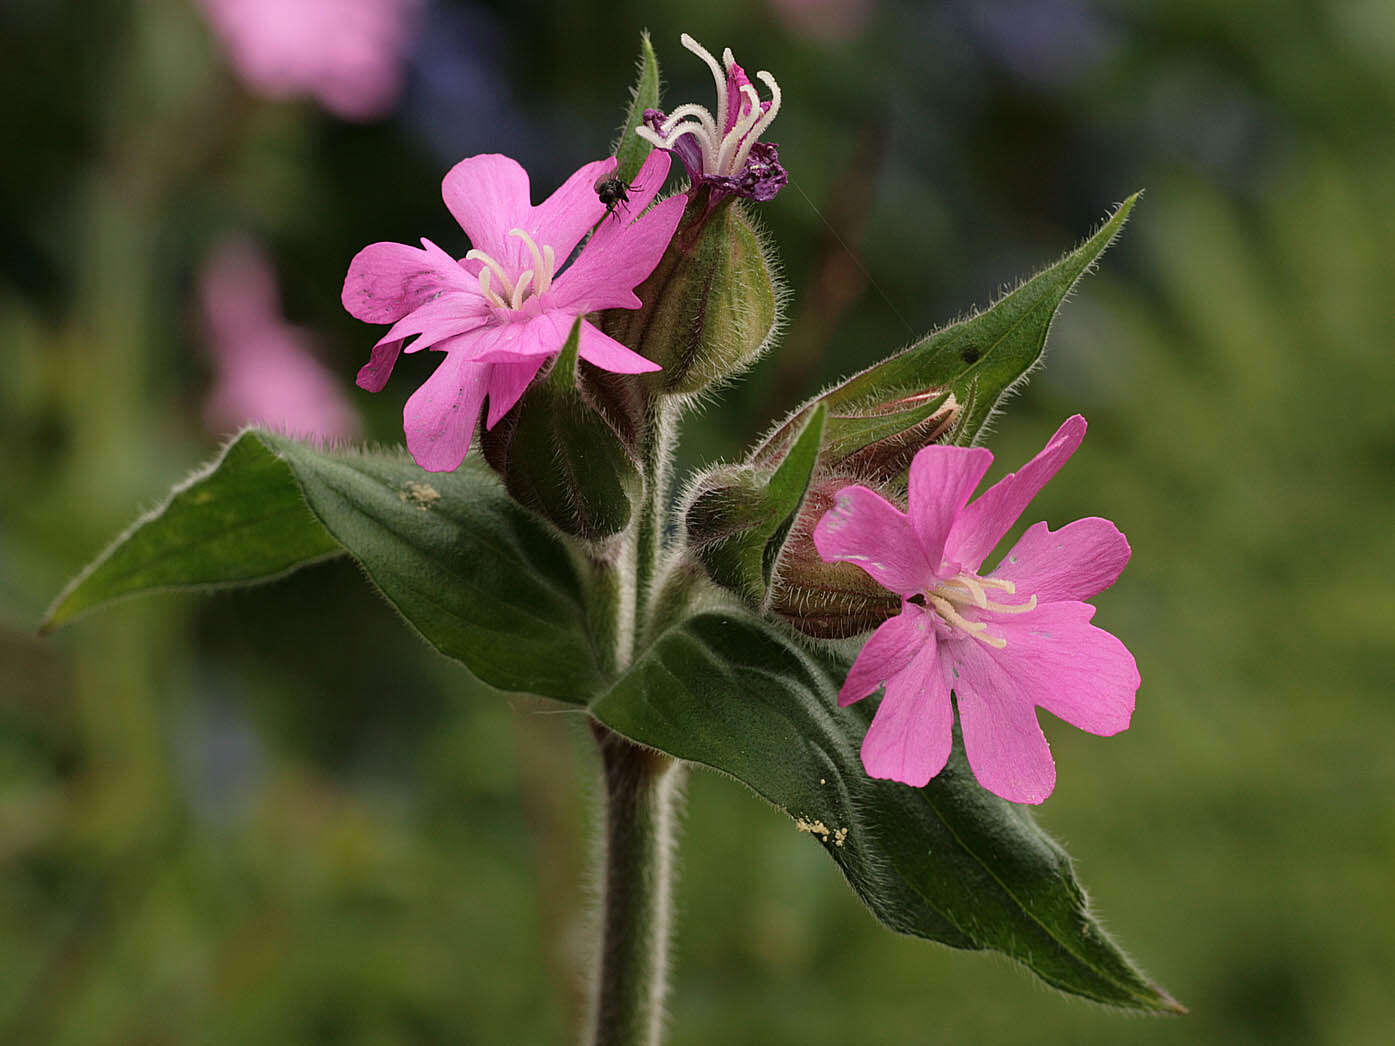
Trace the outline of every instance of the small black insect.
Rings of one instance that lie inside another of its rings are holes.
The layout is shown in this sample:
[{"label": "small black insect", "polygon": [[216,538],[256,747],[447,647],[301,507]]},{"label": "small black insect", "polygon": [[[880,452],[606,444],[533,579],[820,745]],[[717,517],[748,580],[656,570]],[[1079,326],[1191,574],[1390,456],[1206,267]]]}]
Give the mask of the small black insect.
[{"label": "small black insect", "polygon": [[615,213],[618,206],[629,203],[629,190],[636,187],[624,181],[613,173],[598,178],[594,184],[594,189],[600,202],[606,206],[605,217]]},{"label": "small black insect", "polygon": [[981,353],[977,348],[971,347],[967,347],[960,352],[961,358],[966,364],[974,364],[980,357]]}]

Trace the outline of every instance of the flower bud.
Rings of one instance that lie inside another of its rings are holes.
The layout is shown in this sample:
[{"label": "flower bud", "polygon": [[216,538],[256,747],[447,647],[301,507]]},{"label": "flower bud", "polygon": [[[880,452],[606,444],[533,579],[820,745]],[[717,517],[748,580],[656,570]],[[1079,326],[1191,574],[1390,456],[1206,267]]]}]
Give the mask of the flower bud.
[{"label": "flower bud", "polygon": [[619,533],[629,521],[632,501],[640,489],[638,467],[605,417],[582,395],[577,382],[578,322],[546,378],[534,382],[515,407],[497,425],[481,434],[484,459],[502,476],[509,494],[518,502],[544,516],[565,532],[593,542]]},{"label": "flower bud", "polygon": [[684,517],[688,545],[716,583],[744,597],[755,609],[764,609],[771,589],[775,567],[810,483],[827,414],[817,408],[796,435],[786,454],[777,467],[761,470],[748,465],[720,467],[699,478],[688,495]]},{"label": "flower bud", "polygon": [[660,395],[691,395],[747,369],[762,353],[778,320],[780,293],[759,235],[733,196],[715,202],[710,187],[702,186],[692,195],[675,235],[659,265],[635,293],[644,304],[639,310],[611,310],[603,315],[602,330],[663,368],[638,380]]},{"label": "flower bud", "polygon": [[815,548],[812,535],[816,523],[833,505],[838,491],[850,483],[846,477],[826,477],[816,480],[809,489],[789,535],[784,542],[774,570],[775,580],[765,609],[807,635],[825,639],[842,639],[868,631],[900,612],[900,600],[852,563],[824,561]]},{"label": "flower bud", "polygon": [[816,467],[819,474],[837,473],[871,483],[903,481],[916,451],[934,442],[954,442],[957,424],[965,411],[952,392],[941,386],[879,400],[849,397],[842,393],[855,377],[795,411],[754,450],[748,460],[757,467],[772,467],[783,458],[805,419],[815,410],[825,406],[830,411]]}]

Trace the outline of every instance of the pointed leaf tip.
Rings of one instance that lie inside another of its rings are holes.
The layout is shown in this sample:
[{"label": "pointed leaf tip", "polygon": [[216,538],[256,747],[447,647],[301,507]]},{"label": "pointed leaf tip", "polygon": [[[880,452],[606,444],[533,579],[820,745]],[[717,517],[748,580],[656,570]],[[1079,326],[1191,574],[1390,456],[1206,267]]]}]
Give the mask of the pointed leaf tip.
[{"label": "pointed leaf tip", "polygon": [[633,132],[642,124],[644,111],[658,107],[660,100],[660,83],[658,62],[647,29],[641,31],[640,50],[636,63],[637,73],[629,106],[612,151],[618,160],[616,176],[627,183],[632,181],[652,149],[652,144]]}]

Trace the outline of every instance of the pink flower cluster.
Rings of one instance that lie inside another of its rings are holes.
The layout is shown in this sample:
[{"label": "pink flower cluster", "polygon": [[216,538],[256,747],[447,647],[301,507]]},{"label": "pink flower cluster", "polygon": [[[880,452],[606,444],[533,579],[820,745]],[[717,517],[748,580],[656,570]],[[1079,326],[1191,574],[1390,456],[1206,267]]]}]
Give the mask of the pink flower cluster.
[{"label": "pink flower cluster", "polygon": [[252,91],[278,100],[308,94],[342,119],[372,120],[391,110],[401,90],[405,58],[416,28],[421,0],[199,0],[239,76]]},{"label": "pink flower cluster", "polygon": [[[608,212],[595,187],[616,170],[615,157],[584,165],[542,204],[532,206],[527,172],[511,158],[490,154],[465,158],[444,177],[442,198],[473,246],[460,260],[424,238],[422,249],[385,241],[367,246],[352,260],[343,289],[343,306],[358,319],[391,325],[358,375],[358,385],[372,392],[382,390],[408,338],[408,353],[432,347],[446,358],[405,404],[404,425],[408,448],[416,462],[429,471],[454,471],[466,456],[483,403],[488,400],[486,425],[492,427],[513,407],[546,361],[560,351],[577,319],[604,309],[636,309],[642,304],[632,291],[655,269],[681,218],[685,199],[673,196],[645,211],[666,179],[670,161],[666,153],[654,151],[631,185],[629,201]],[[579,358],[611,372],[638,373],[660,368],[583,319],[580,330]],[[574,261],[566,261],[588,231],[591,235]]]},{"label": "pink flower cluster", "polygon": [[981,565],[1042,487],[1078,448],[1087,426],[1078,414],[1066,421],[1039,455],[971,502],[970,497],[993,460],[987,449],[932,445],[917,453],[909,475],[909,514],[862,485],[845,487],[814,529],[815,544],[824,560],[854,563],[884,587],[902,596],[901,613],[882,624],[862,649],[840,690],[839,703],[847,706],[885,686],[885,694],[862,745],[862,759],[868,774],[922,787],[943,769],[950,753],[955,705],[968,762],[981,785],[1013,802],[1041,803],[1055,787],[1055,765],[1036,716],[1037,706],[1088,732],[1108,736],[1128,727],[1140,679],[1133,656],[1117,638],[1090,623],[1096,608],[1084,602],[1113,584],[1130,558],[1129,544],[1111,521],[1083,518],[1053,532],[1043,522],[1030,527],[994,569],[980,575]]}]

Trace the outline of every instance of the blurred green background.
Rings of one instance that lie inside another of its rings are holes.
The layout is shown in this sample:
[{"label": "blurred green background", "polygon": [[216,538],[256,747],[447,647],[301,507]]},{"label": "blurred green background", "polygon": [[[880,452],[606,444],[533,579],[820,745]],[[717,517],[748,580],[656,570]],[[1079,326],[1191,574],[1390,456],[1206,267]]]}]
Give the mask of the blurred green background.
[{"label": "blurred green background", "polygon": [[376,334],[341,312],[338,290],[350,256],[367,242],[428,236],[460,254],[464,242],[438,197],[441,174],[466,153],[500,150],[523,161],[540,193],[606,150],[626,98],[640,28],[651,29],[673,103],[711,100],[710,76],[676,41],[681,30],[779,78],[786,104],[772,131],[793,182],[761,211],[794,292],[784,346],[689,427],[686,464],[732,455],[793,401],[963,312],[1060,254],[1133,189],[1147,189],[1130,227],[1059,317],[1042,370],[1000,421],[989,444],[1007,467],[1026,459],[1070,412],[1089,416],[1090,438],[1025,520],[1112,516],[1130,537],[1135,558],[1097,618],[1136,651],[1144,681],[1132,730],[1104,741],[1049,723],[1061,782],[1039,817],[1070,849],[1107,925],[1193,1013],[1178,1019],[1135,1019],[1058,995],[1006,960],[892,936],[866,914],[818,846],[730,780],[695,774],[683,833],[670,1020],[672,1043],[1386,1043],[1395,1024],[1395,707],[1392,703],[1395,431],[1390,280],[1395,262],[1395,6],[1387,0],[1232,2],[713,0],[697,5],[426,2],[403,59],[404,89],[380,119],[345,121],[310,99],[267,100],[241,84],[198,6],[174,0],[77,4],[7,0],[0,114],[9,142],[0,201],[0,1042],[27,1043],[556,1043],[572,1037],[585,975],[595,761],[575,715],[485,688],[420,643],[342,562],[220,597],[158,596],[123,604],[40,642],[33,627],[63,582],[219,444],[202,415],[216,379],[195,297],[202,265],[231,234],[260,243],[278,272],[287,319],[308,329],[369,439],[400,443],[400,405],[435,361],[410,357],[375,397],[351,386]]}]

